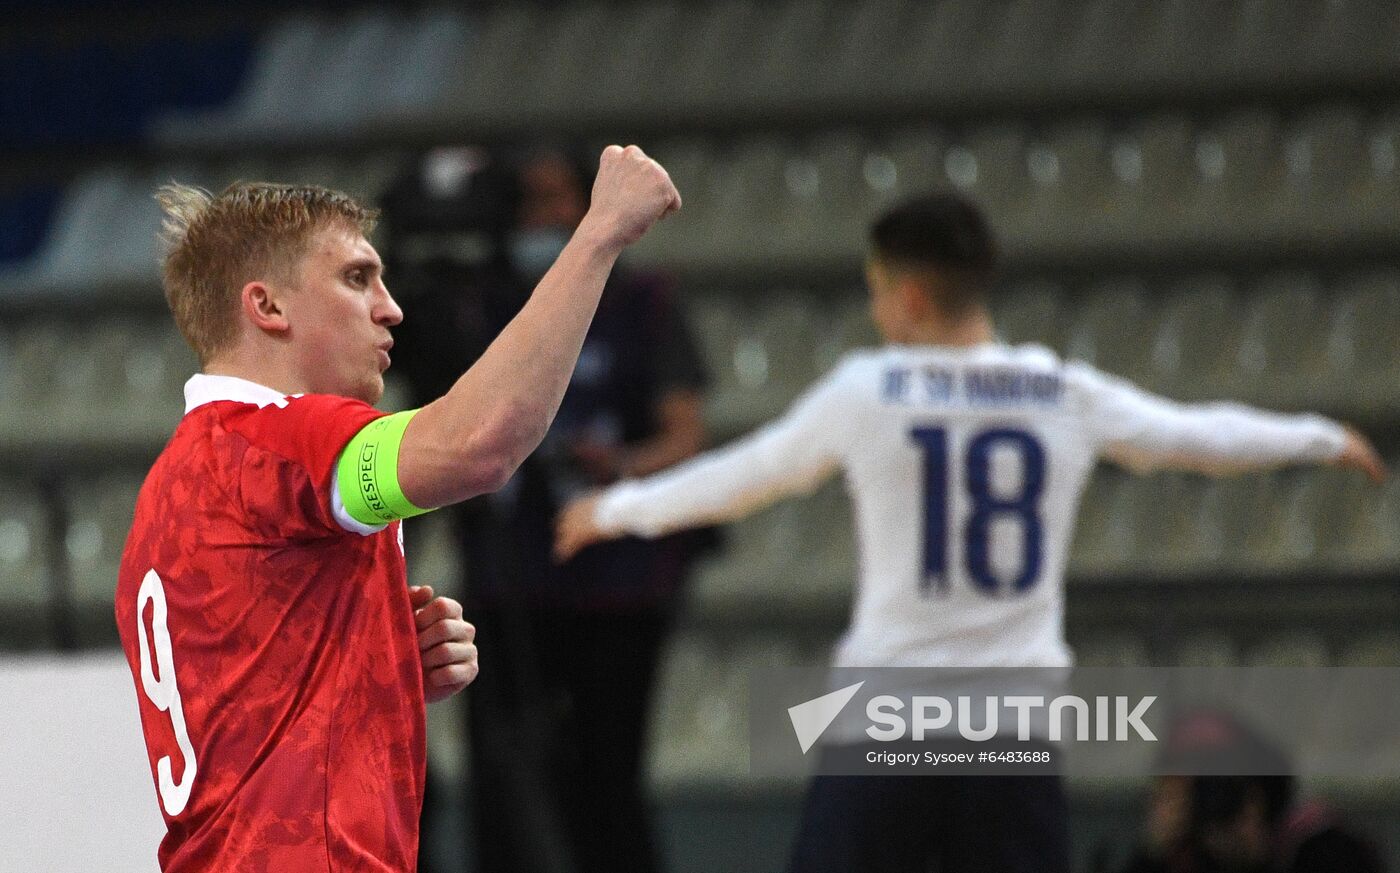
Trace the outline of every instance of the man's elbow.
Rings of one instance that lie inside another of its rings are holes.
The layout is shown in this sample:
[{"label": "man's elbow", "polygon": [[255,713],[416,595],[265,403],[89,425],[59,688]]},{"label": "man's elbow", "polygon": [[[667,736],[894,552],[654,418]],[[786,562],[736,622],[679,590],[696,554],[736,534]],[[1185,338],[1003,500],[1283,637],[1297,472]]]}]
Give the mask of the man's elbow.
[{"label": "man's elbow", "polygon": [[519,467],[542,441],[548,426],[547,419],[524,410],[514,410],[503,414],[493,421],[485,423],[469,442],[464,466],[466,470],[465,484],[474,495],[494,492],[505,486]]},{"label": "man's elbow", "polygon": [[433,508],[454,504],[470,498],[500,490],[542,439],[548,424],[547,417],[526,409],[501,411],[462,425],[439,416],[431,405],[424,408],[411,424],[405,438],[405,453],[400,458],[399,471],[404,492],[418,506]]}]

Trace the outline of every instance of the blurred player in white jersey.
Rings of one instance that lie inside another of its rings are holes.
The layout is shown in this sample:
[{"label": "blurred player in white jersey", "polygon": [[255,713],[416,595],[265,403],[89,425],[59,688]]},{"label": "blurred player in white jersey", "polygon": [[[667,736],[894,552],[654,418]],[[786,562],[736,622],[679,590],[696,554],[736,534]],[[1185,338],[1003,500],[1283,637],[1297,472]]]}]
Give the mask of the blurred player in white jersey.
[{"label": "blurred player in white jersey", "polygon": [[[1356,431],[1317,415],[1278,415],[1233,404],[1181,405],[1036,345],[1008,346],[997,339],[986,301],[996,270],[996,243],[975,205],[943,193],[910,200],[873,224],[867,272],[872,316],[888,343],[878,350],[852,352],[784,415],[746,438],[658,475],[617,485],[568,506],[559,521],[558,553],[564,557],[601,539],[630,534],[648,536],[740,518],[785,496],[810,492],[839,470],[855,505],[860,574],[851,624],[835,651],[835,667],[1068,667],[1073,659],[1063,638],[1064,575],[1080,495],[1099,458],[1140,471],[1169,468],[1221,473],[1301,463],[1325,463],[1357,468],[1379,481],[1387,472],[1370,443]],[[1058,777],[817,777],[810,787],[792,870],[1054,872],[1069,870],[1065,804]]]}]

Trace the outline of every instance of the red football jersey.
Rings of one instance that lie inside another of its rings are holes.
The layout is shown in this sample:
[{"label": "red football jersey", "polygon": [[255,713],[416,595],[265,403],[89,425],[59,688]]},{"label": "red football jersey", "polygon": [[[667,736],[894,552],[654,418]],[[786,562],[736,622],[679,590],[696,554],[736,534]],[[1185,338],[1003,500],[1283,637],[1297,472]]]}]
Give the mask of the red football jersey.
[{"label": "red football jersey", "polygon": [[381,413],[359,401],[323,395],[287,397],[260,385],[228,377],[198,375],[186,385],[187,412],[141,488],[116,590],[116,620],[135,682],[148,752],[168,832],[157,853],[165,873],[224,871],[414,871],[425,776],[425,707],[416,631],[408,594],[399,524],[351,531],[331,499],[335,459],[352,436]]}]

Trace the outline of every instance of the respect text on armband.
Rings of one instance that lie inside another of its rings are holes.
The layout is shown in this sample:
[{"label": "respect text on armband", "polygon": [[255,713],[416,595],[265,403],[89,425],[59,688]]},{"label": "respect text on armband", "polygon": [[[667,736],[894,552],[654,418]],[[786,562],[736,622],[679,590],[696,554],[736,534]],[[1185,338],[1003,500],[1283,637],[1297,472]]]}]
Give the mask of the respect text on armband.
[{"label": "respect text on armband", "polygon": [[377,517],[387,520],[392,520],[375,480],[375,473],[378,443],[367,442],[361,447],[358,470],[360,492],[367,506]]}]

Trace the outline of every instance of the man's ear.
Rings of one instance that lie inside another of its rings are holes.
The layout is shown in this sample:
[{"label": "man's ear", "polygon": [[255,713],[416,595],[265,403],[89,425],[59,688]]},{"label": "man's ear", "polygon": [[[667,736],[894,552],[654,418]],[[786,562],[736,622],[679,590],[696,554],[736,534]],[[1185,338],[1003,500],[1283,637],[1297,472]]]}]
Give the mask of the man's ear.
[{"label": "man's ear", "polygon": [[240,301],[244,313],[252,324],[260,330],[272,333],[285,333],[290,327],[278,293],[266,283],[256,281],[247,283],[242,289]]}]

